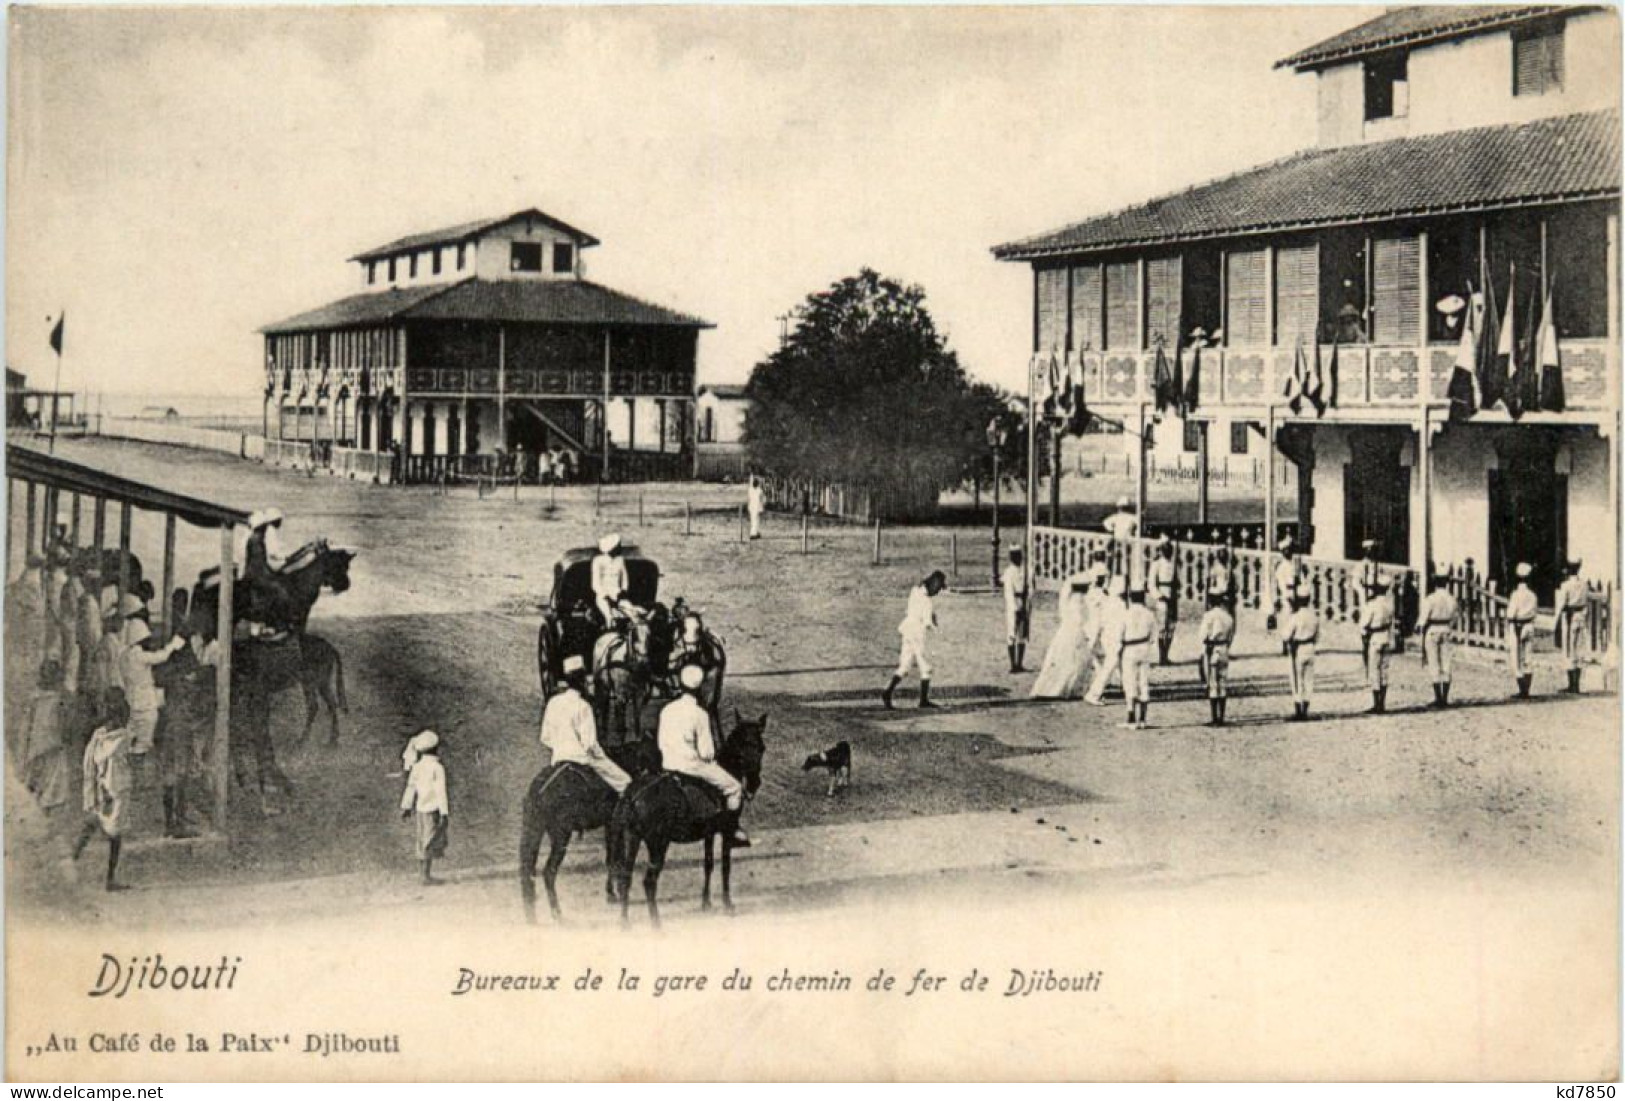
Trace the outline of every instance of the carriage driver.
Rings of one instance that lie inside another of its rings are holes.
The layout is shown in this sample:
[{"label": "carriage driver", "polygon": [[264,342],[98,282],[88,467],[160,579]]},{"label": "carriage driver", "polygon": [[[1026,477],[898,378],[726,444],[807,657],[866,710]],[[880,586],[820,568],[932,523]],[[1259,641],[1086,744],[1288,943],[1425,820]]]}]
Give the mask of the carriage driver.
[{"label": "carriage driver", "polygon": [[592,770],[619,795],[630,784],[630,777],[608,757],[598,740],[593,709],[585,698],[587,679],[586,664],[580,656],[571,655],[563,661],[564,690],[554,695],[546,704],[540,732],[540,743],[551,752],[553,765],[569,762],[580,764]]},{"label": "carriage driver", "polygon": [[620,554],[621,542],[620,535],[611,533],[599,540],[599,553],[593,558],[591,566],[592,587],[596,605],[606,627],[614,624],[617,613],[630,616],[636,609],[625,599],[629,585],[628,572],[624,558]]},{"label": "carriage driver", "polygon": [[697,665],[683,665],[679,675],[682,694],[660,712],[657,739],[663,769],[694,777],[717,789],[733,819],[733,847],[749,847],[750,840],[739,824],[738,817],[743,805],[744,790],[740,782],[716,762],[716,745],[711,717],[698,698],[705,678],[703,671]]}]

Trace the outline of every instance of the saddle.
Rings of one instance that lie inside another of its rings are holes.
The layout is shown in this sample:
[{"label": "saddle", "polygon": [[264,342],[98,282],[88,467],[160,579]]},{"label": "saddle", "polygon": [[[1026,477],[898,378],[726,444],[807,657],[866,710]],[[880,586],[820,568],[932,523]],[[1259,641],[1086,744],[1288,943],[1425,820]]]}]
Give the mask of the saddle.
[{"label": "saddle", "polygon": [[705,781],[681,773],[666,772],[662,775],[669,778],[677,784],[687,800],[690,809],[697,821],[703,821],[719,816],[725,809],[725,803],[715,787]]},{"label": "saddle", "polygon": [[614,789],[590,767],[578,761],[567,761],[553,766],[543,781],[538,797],[555,783],[559,779],[568,773],[587,784],[588,790],[601,789],[601,794],[612,801],[616,796]]}]

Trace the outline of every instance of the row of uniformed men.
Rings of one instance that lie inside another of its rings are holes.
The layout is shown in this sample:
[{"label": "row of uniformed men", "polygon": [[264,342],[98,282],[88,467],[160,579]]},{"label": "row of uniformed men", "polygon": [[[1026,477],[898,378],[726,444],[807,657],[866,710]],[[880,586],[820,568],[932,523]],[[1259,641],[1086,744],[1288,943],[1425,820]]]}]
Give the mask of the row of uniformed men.
[{"label": "row of uniformed men", "polygon": [[[1150,697],[1150,641],[1157,637],[1160,664],[1167,664],[1177,621],[1177,580],[1172,543],[1164,537],[1148,574],[1152,604],[1144,587],[1129,588],[1123,576],[1111,576],[1099,551],[1083,579],[1093,587],[1085,653],[1101,653],[1085,701],[1098,707],[1114,673],[1120,676],[1128,711],[1125,727],[1144,728]],[[1282,652],[1289,658],[1289,681],[1294,704],[1293,721],[1307,721],[1313,696],[1320,619],[1302,582],[1302,571],[1288,539],[1275,575]],[[1219,548],[1209,571],[1205,612],[1198,629],[1202,652],[1199,664],[1210,702],[1210,726],[1226,723],[1228,665],[1235,632],[1236,583],[1223,548]],[[1390,655],[1398,649],[1398,622],[1391,594],[1394,580],[1377,568],[1370,540],[1360,580],[1366,597],[1357,619],[1373,714],[1386,712]],[[1420,611],[1417,628],[1434,692],[1433,706],[1447,708],[1453,675],[1453,653],[1459,608],[1444,573],[1437,573]],[[929,697],[932,669],[928,655],[927,633],[937,627],[932,599],[946,587],[946,576],[937,570],[911,590],[907,612],[898,629],[902,639],[899,664],[882,696],[884,707],[892,709],[895,691],[912,666],[920,672],[920,707],[935,708]],[[1538,602],[1528,583],[1532,568],[1521,562],[1516,569],[1518,583],[1507,606],[1509,664],[1519,698],[1528,698],[1533,680],[1529,660]],[[1568,669],[1568,692],[1578,693],[1585,634],[1586,587],[1579,576],[1580,562],[1570,562],[1557,597],[1557,639]],[[1030,616],[1022,554],[1015,550],[1003,575],[1007,648],[1012,673],[1021,672]]]}]

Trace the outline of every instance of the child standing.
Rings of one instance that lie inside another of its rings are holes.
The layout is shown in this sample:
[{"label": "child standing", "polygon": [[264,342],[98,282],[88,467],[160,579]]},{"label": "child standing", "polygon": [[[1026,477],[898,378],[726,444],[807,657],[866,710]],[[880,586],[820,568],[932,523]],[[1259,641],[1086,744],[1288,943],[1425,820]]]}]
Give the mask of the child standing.
[{"label": "child standing", "polygon": [[444,855],[447,845],[449,810],[445,769],[439,758],[439,736],[431,730],[424,730],[410,740],[403,754],[406,782],[401,804],[403,818],[415,815],[416,825],[415,837],[416,853],[421,865],[421,883],[427,887],[442,883],[431,875],[433,859]]},{"label": "child standing", "polygon": [[133,788],[133,774],[130,762],[130,709],[122,689],[110,688],[105,694],[100,721],[86,748],[83,764],[83,808],[89,817],[73,849],[73,858],[77,861],[96,832],[100,830],[109,839],[109,854],[105,883],[107,892],[125,890],[126,886],[117,882],[116,875],[128,807]]},{"label": "child standing", "polygon": [[1204,679],[1207,686],[1211,717],[1210,726],[1224,726],[1226,719],[1228,663],[1235,630],[1235,621],[1226,607],[1226,594],[1222,591],[1210,591],[1207,595],[1207,610],[1200,625],[1200,635],[1203,647],[1202,668]]}]

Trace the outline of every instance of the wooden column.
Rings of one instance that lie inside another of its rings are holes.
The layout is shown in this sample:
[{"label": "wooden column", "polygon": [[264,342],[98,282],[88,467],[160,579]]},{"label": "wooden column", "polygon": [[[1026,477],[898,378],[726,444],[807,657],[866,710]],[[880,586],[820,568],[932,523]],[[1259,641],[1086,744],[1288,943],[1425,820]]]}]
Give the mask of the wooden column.
[{"label": "wooden column", "polygon": [[1265,600],[1264,609],[1266,613],[1274,609],[1275,603],[1273,556],[1277,546],[1276,531],[1277,526],[1276,513],[1275,475],[1276,471],[1275,445],[1276,429],[1276,406],[1272,403],[1266,407],[1266,457],[1265,471],[1266,475],[1264,561],[1265,576],[1263,588]]},{"label": "wooden column", "polygon": [[1424,577],[1421,592],[1426,593],[1431,580],[1433,564],[1431,529],[1431,436],[1430,414],[1428,407],[1424,404],[1420,414],[1417,460],[1420,469],[1419,480],[1421,499],[1422,572]]},{"label": "wooden column", "polygon": [[1137,443],[1138,455],[1135,502],[1137,529],[1140,536],[1146,537],[1146,512],[1148,493],[1148,449],[1147,445],[1148,425],[1148,403],[1142,400],[1138,405],[1137,427],[1138,439]]},{"label": "wooden column", "polygon": [[13,542],[12,530],[15,513],[14,494],[16,480],[8,477],[6,481],[7,489],[7,499],[5,539],[5,554],[6,578],[9,583],[11,576],[11,569]]},{"label": "wooden column", "polygon": [[[106,498],[98,497],[94,501],[93,514],[93,546],[95,553],[97,570],[101,570],[101,563],[102,553],[106,543]],[[105,588],[106,578],[100,578],[101,582]],[[96,594],[99,600],[100,593]]]},{"label": "wooden column", "polygon": [[606,328],[604,332],[603,355],[603,402],[601,412],[601,439],[602,461],[600,482],[608,481],[610,461],[610,448],[608,416],[611,388],[611,332]]},{"label": "wooden column", "polygon": [[37,516],[37,484],[31,481],[27,483],[26,504],[25,539],[24,543],[25,565],[27,556],[35,554],[35,539]]},{"label": "wooden column", "polygon": [[129,562],[133,516],[133,506],[128,502],[121,502],[120,507],[119,560],[117,586],[118,601],[121,606],[125,595],[130,589]]},{"label": "wooden column", "polygon": [[216,703],[214,741],[213,776],[215,827],[223,833],[227,830],[227,803],[230,768],[230,736],[233,623],[234,577],[233,573],[234,527],[230,524],[221,524],[219,600],[216,629],[218,656],[216,668]]},{"label": "wooden column", "polygon": [[73,492],[71,499],[70,539],[76,550],[80,544],[81,532],[81,495],[77,492]]},{"label": "wooden column", "polygon": [[1058,426],[1051,429],[1051,470],[1050,493],[1050,524],[1054,527],[1061,528],[1061,497],[1063,436]]},{"label": "wooden column", "polygon": [[[1430,304],[1435,300],[1429,289],[1428,234],[1425,229],[1418,232],[1418,284],[1420,292],[1418,296],[1418,324],[1419,386],[1425,394],[1430,392],[1430,359],[1427,350],[1430,320]],[[1368,336],[1372,334],[1368,327]]]},{"label": "wooden column", "polygon": [[1027,389],[1027,448],[1026,511],[1023,564],[1026,591],[1031,594],[1033,590],[1035,534],[1034,530],[1037,512],[1036,451],[1036,381],[1035,374],[1037,361],[1035,356],[1027,365],[1028,382]]},{"label": "wooden column", "polygon": [[505,327],[498,326],[498,367],[497,378],[498,446],[505,452],[508,447],[506,411],[505,376]]},{"label": "wooden column", "polygon": [[177,521],[174,513],[166,513],[162,571],[162,587],[157,597],[163,610],[163,628],[161,636],[166,642],[173,636],[179,625],[173,622],[174,563]]},{"label": "wooden column", "polygon": [[1197,520],[1199,524],[1206,525],[1209,521],[1209,492],[1208,475],[1210,422],[1198,422],[1199,431],[1198,440],[1198,473]]}]

